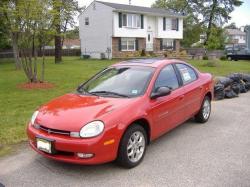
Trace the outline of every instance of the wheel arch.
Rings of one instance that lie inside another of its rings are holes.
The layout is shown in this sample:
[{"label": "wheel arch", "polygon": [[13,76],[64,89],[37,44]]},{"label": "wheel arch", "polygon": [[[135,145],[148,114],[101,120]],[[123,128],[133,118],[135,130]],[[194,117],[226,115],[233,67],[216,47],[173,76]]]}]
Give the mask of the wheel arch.
[{"label": "wheel arch", "polygon": [[213,99],[213,95],[212,95],[211,91],[210,91],[206,93],[204,97],[204,99],[207,95],[210,99],[211,101]]},{"label": "wheel arch", "polygon": [[144,118],[139,118],[135,120],[134,120],[130,123],[129,124],[123,132],[122,136],[123,138],[123,136],[127,130],[129,128],[134,125],[139,125],[144,128],[145,132],[146,130],[147,138],[147,144],[149,144],[151,139],[151,129],[150,124],[148,120]]}]

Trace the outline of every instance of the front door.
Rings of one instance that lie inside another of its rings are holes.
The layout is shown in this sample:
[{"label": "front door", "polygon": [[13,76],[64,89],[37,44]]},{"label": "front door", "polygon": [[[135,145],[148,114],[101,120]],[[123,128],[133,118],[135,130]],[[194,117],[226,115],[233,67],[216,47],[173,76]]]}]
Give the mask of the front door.
[{"label": "front door", "polygon": [[149,51],[153,51],[153,32],[152,31],[148,31],[147,33],[146,46],[146,50]]},{"label": "front door", "polygon": [[152,99],[150,103],[151,103],[151,108],[153,115],[153,119],[155,126],[153,130],[152,131],[152,136],[155,138],[174,128],[174,127],[182,122],[185,117],[185,109],[184,105],[185,99],[183,95],[183,89],[184,88],[180,87],[178,79],[174,69],[172,65],[167,65],[167,66],[163,68],[159,74],[154,86],[154,90],[160,87],[167,87],[171,88],[172,92],[167,96],[160,97],[156,99]]}]

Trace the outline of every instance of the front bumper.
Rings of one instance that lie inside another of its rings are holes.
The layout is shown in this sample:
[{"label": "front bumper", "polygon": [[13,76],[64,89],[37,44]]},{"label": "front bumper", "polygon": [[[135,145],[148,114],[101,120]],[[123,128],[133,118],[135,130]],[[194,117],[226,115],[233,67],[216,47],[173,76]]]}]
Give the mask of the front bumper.
[{"label": "front bumper", "polygon": [[[41,130],[35,129],[30,123],[27,128],[27,132],[30,146],[37,152],[44,156],[55,160],[60,161],[71,163],[91,165],[104,163],[112,161],[116,159],[119,143],[119,139],[110,135],[113,133],[104,133],[97,137],[86,139],[77,138],[73,138],[68,136],[55,134],[49,134]],[[56,151],[56,154],[49,154],[44,152],[37,149],[36,140],[37,137],[40,137],[53,140],[53,146]],[[90,158],[79,158],[76,153],[94,154],[94,156]],[[107,144],[104,142],[109,142],[110,140],[114,140],[112,144]]]}]

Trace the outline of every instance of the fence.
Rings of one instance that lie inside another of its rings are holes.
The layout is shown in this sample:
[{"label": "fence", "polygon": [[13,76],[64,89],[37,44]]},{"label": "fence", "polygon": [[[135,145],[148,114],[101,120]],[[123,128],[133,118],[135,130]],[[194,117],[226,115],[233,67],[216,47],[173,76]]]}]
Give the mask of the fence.
[{"label": "fence", "polygon": [[[62,56],[80,56],[81,54],[81,50],[79,49],[63,49],[62,52]],[[5,51],[0,51],[0,58],[12,58],[14,57],[13,52],[12,50],[3,50]],[[54,56],[55,54],[55,50],[53,49],[45,49],[45,56]],[[38,56],[42,56],[42,51],[39,50],[38,52]]]},{"label": "fence", "polygon": [[186,52],[187,50],[188,55],[195,57],[201,57],[206,56],[214,58],[219,58],[225,55],[225,51],[221,50],[210,50],[212,51],[202,48],[185,48]]}]

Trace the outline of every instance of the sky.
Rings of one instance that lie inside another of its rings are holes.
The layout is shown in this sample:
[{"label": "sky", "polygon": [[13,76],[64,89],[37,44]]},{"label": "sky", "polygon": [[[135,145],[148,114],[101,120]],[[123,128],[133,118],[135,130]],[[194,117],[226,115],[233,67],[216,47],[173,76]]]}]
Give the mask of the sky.
[{"label": "sky", "polygon": [[[244,4],[239,7],[236,8],[231,14],[232,19],[228,23],[235,22],[237,27],[248,25],[250,25],[250,0],[243,0]],[[149,7],[156,1],[154,0],[131,0],[132,5],[143,6]],[[129,3],[129,0],[98,0],[101,1],[110,2],[114,3],[127,4]],[[93,0],[78,0],[80,6],[84,6],[84,5],[88,6]]]}]

